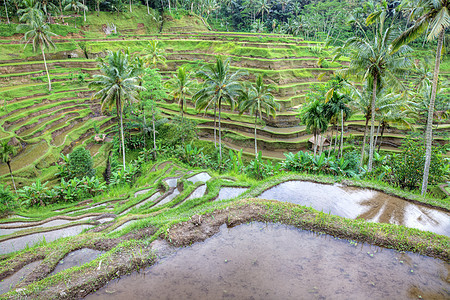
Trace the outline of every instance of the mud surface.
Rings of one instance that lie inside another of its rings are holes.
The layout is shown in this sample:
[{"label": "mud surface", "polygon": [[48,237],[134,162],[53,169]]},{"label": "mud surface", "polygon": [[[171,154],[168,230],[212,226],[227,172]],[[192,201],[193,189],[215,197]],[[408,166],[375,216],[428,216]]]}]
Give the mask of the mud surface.
[{"label": "mud surface", "polygon": [[418,205],[399,198],[395,197],[379,192],[367,189],[352,188],[298,181],[288,181],[268,189],[257,198],[275,200],[309,206],[317,210],[348,218],[362,218],[368,221],[382,223],[390,223],[433,232],[439,234],[450,236],[450,214],[439,210]]},{"label": "mud surface", "polygon": [[40,260],[31,263],[25,266],[21,269],[12,275],[0,281],[0,294],[6,293],[7,292],[12,288],[17,285],[20,281],[33,271],[39,264],[41,264],[42,260]]},{"label": "mud surface", "polygon": [[81,225],[77,226],[74,226],[52,231],[37,233],[24,236],[16,238],[10,239],[0,243],[0,254],[4,254],[24,249],[28,246],[30,247],[40,242],[45,238],[45,242],[50,242],[60,238],[65,237],[77,235],[81,233],[85,229],[92,227],[92,225]]},{"label": "mud surface", "polygon": [[55,269],[54,269],[50,275],[56,274],[62,271],[76,266],[80,266],[89,262],[95,259],[104,253],[104,251],[92,250],[93,249],[84,248],[70,253],[63,259],[59,262]]},{"label": "mud surface", "polygon": [[207,182],[211,177],[208,173],[204,172],[200,173],[191,177],[187,178],[187,181],[191,181],[192,183],[201,182]]},{"label": "mud surface", "polygon": [[224,187],[222,188],[221,188],[217,197],[215,200],[215,201],[231,199],[236,197],[240,195],[245,192],[249,188],[233,187]]},{"label": "mud surface", "polygon": [[181,249],[140,273],[134,273],[111,282],[105,287],[85,299],[286,299],[449,299],[450,295],[450,266],[443,261],[410,253],[403,253],[368,245],[356,245],[346,240],[340,240],[324,234],[319,235],[284,225],[267,225],[263,223],[248,224],[229,229],[222,225],[220,232],[206,241]]}]

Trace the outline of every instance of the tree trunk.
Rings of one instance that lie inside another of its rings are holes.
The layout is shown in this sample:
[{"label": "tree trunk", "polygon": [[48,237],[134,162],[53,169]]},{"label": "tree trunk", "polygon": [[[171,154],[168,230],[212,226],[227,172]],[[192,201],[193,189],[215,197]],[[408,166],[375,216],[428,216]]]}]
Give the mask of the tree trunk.
[{"label": "tree trunk", "polygon": [[[83,9],[84,21],[85,23],[86,21],[86,9]],[[85,0],[83,0],[83,5],[85,5]]]},{"label": "tree trunk", "polygon": [[338,139],[338,132],[339,132],[338,128],[338,124],[336,124],[336,128],[335,141],[334,148],[334,152],[336,152],[337,143]]},{"label": "tree trunk", "polygon": [[432,128],[434,109],[437,87],[441,56],[445,31],[445,28],[442,28],[439,35],[436,56],[434,74],[433,81],[432,90],[428,113],[426,130],[425,134],[426,138],[426,142],[425,163],[421,194],[425,197],[427,190],[428,180],[430,168],[432,147],[433,136],[432,135]]},{"label": "tree trunk", "polygon": [[369,118],[370,117],[366,116],[366,121],[365,125],[363,141],[362,146],[362,148],[360,162],[360,168],[362,168],[364,159],[365,151],[366,137],[368,124]]},{"label": "tree trunk", "polygon": [[257,111],[255,114],[255,120],[254,135],[255,151],[255,158],[257,158],[257,152],[258,154],[257,149]]},{"label": "tree trunk", "polygon": [[219,129],[219,155],[220,161],[219,165],[220,165],[222,160],[222,156],[221,139],[221,98],[219,98],[218,107],[219,105],[219,113],[218,117]]},{"label": "tree trunk", "polygon": [[155,159],[156,157],[156,137],[155,120],[155,113],[154,106],[152,106],[152,118],[153,134],[153,142],[154,154]]},{"label": "tree trunk", "polygon": [[48,80],[49,92],[52,90],[51,86],[51,82],[49,74],[47,65],[45,55],[43,46],[41,46],[41,50],[44,62],[45,67]]},{"label": "tree trunk", "polygon": [[7,23],[10,24],[10,22],[7,8],[6,1],[8,0],[4,0],[5,12],[6,10]]},{"label": "tree trunk", "polygon": [[132,12],[132,0],[129,1],[130,12]]},{"label": "tree trunk", "polygon": [[148,14],[150,15],[149,5],[148,0],[146,0],[147,10]]},{"label": "tree trunk", "polygon": [[120,115],[120,123],[121,137],[122,151],[123,163],[123,167],[124,171],[126,170],[125,153],[124,137],[123,122],[123,111],[121,103],[120,95],[119,93],[118,99],[118,103],[117,107],[119,111]]},{"label": "tree trunk", "polygon": [[384,135],[385,124],[386,123],[382,122],[382,127],[381,131],[380,140],[378,148],[378,152],[380,152],[380,150],[382,143],[383,133]]},{"label": "tree trunk", "polygon": [[343,155],[343,137],[344,125],[343,110],[341,110],[341,127],[340,144],[340,156],[338,157],[342,157]]},{"label": "tree trunk", "polygon": [[[145,112],[145,108],[143,109],[143,113],[144,125],[145,127],[146,128],[147,125],[146,122]],[[144,133],[144,147],[146,150],[146,132],[145,132],[147,129],[145,129],[145,130]],[[145,158],[146,159],[147,159],[146,155]]]},{"label": "tree trunk", "polygon": [[327,157],[329,160],[330,156],[333,143],[333,134],[334,128],[335,127],[331,126],[331,135],[330,144],[328,150],[328,155]]},{"label": "tree trunk", "polygon": [[317,134],[315,130],[314,132],[314,157],[316,156],[317,150]]},{"label": "tree trunk", "polygon": [[379,124],[377,128],[377,132],[375,138],[374,145],[374,147],[375,149],[378,141],[378,138],[380,130],[381,124],[383,122],[379,122]]},{"label": "tree trunk", "polygon": [[216,114],[217,110],[216,103],[214,103],[214,144],[216,149],[217,147],[217,141],[216,126]]},{"label": "tree trunk", "polygon": [[374,79],[373,86],[371,110],[371,124],[370,135],[369,150],[369,154],[368,171],[370,172],[372,169],[373,158],[374,144],[374,131],[375,123],[374,125],[375,119],[375,110],[376,100],[377,80],[377,76],[375,73]]},{"label": "tree trunk", "polygon": [[12,181],[15,192],[17,195],[17,191],[14,179],[12,172],[11,165],[10,166],[10,161],[7,162],[7,163],[10,173],[10,174]]}]

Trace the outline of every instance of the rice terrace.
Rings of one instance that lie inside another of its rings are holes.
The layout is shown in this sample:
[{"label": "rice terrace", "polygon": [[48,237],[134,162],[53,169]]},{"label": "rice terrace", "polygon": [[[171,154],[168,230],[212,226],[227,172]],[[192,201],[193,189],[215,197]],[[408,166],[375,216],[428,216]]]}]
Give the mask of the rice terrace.
[{"label": "rice terrace", "polygon": [[361,1],[357,0],[185,0],[1,0],[0,17],[0,299],[450,299],[450,19],[450,2],[446,0]]}]

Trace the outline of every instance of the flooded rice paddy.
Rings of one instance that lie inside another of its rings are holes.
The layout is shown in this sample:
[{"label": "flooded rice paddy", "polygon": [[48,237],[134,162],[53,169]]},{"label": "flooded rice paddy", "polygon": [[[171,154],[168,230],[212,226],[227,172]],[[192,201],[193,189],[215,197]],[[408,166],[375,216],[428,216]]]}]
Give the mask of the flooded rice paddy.
[{"label": "flooded rice paddy", "polygon": [[46,242],[50,242],[60,238],[65,237],[77,235],[81,233],[84,229],[91,228],[93,225],[78,225],[52,231],[36,233],[7,240],[0,243],[0,254],[4,254],[24,249],[28,246],[30,247],[44,240],[44,238]]},{"label": "flooded rice paddy", "polygon": [[274,200],[293,203],[312,207],[317,210],[347,218],[362,218],[368,221],[382,223],[390,223],[433,232],[439,234],[450,236],[450,214],[437,209],[430,208],[412,203],[402,199],[388,195],[384,193],[372,190],[349,187],[342,187],[335,185],[330,185],[299,181],[291,181],[282,183],[263,192],[258,198]]},{"label": "flooded rice paddy", "polygon": [[285,299],[450,299],[450,266],[443,261],[410,253],[402,253],[369,245],[358,244],[352,241],[336,239],[328,235],[321,235],[283,225],[267,225],[260,222],[228,229],[223,225],[219,233],[203,242],[181,249],[140,273],[135,273],[113,281],[98,291],[85,298],[90,299]]},{"label": "flooded rice paddy", "polygon": [[62,271],[76,266],[80,266],[89,262],[95,259],[106,252],[103,251],[93,250],[88,248],[77,250],[70,253],[64,258],[60,261],[56,267],[50,275],[56,274]]},{"label": "flooded rice paddy", "polygon": [[203,172],[201,173],[200,173],[191,177],[187,178],[187,181],[189,181],[195,184],[195,183],[200,182],[207,182],[211,177],[208,173],[204,172]]},{"label": "flooded rice paddy", "polygon": [[204,195],[206,191],[206,185],[201,185],[195,189],[185,200],[190,200],[204,196]]},{"label": "flooded rice paddy", "polygon": [[10,276],[0,281],[0,294],[2,294],[8,292],[8,291],[19,283],[37,267],[42,261],[43,260],[39,260],[28,264],[18,271]]},{"label": "flooded rice paddy", "polygon": [[226,200],[234,198],[239,196],[243,193],[248,190],[248,188],[238,187],[224,187],[222,188],[221,188],[217,197],[215,200],[217,201],[222,200]]},{"label": "flooded rice paddy", "polygon": [[[35,222],[17,222],[5,224],[0,225],[5,228],[0,228],[0,236],[8,235],[19,231],[26,230],[34,228],[41,228],[58,226],[76,222],[85,221],[91,219],[91,217],[87,217],[76,220],[64,220],[58,219],[47,222],[39,225],[34,225],[37,223]],[[103,222],[103,219],[100,219],[99,222]],[[22,227],[15,227],[17,226],[24,226]],[[24,227],[26,226],[24,225],[30,225],[28,226]]]}]

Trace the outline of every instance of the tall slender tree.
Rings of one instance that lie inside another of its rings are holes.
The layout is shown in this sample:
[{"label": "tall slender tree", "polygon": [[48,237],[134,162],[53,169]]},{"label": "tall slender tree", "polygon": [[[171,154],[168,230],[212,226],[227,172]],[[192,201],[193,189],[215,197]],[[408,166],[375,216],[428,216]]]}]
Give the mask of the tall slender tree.
[{"label": "tall slender tree", "polygon": [[318,136],[322,133],[326,131],[328,126],[328,120],[326,117],[324,109],[324,104],[318,100],[315,100],[311,102],[302,106],[300,110],[300,118],[302,123],[306,125],[307,130],[313,134],[314,140],[314,156],[316,156],[317,151],[317,147],[319,144],[322,145],[322,141],[318,141]]},{"label": "tall slender tree", "polygon": [[424,172],[421,191],[422,195],[426,195],[430,168],[433,136],[432,135],[432,127],[435,101],[438,83],[438,79],[445,32],[450,26],[450,1],[446,0],[407,0],[406,2],[411,5],[411,11],[410,16],[414,24],[405,31],[396,39],[392,42],[392,52],[401,51],[402,47],[415,39],[427,30],[428,32],[427,40],[438,39],[437,46],[434,72],[431,96],[427,121],[427,125],[425,133],[426,139],[426,147]]},{"label": "tall slender tree", "polygon": [[221,135],[221,114],[223,102],[228,103],[233,110],[237,99],[239,96],[239,92],[242,88],[241,83],[237,80],[245,73],[241,69],[231,74],[230,66],[231,62],[229,58],[225,60],[217,56],[215,65],[208,65],[197,73],[198,75],[204,79],[203,87],[192,97],[197,109],[201,110],[208,109],[211,104],[218,107],[219,139],[219,153],[220,161],[222,158]]},{"label": "tall slender tree", "polygon": [[185,66],[180,66],[177,71],[177,75],[170,80],[166,83],[166,87],[170,88],[172,90],[170,94],[172,95],[174,100],[178,102],[178,105],[180,109],[181,118],[183,122],[184,111],[186,106],[186,95],[192,95],[194,82],[190,79],[190,73],[187,71]]},{"label": "tall slender tree", "polygon": [[267,116],[271,115],[275,118],[276,112],[281,106],[274,100],[272,93],[271,95],[272,87],[268,86],[264,84],[262,75],[258,75],[255,85],[251,85],[241,91],[241,95],[239,98],[239,109],[241,114],[246,111],[249,111],[251,115],[255,115],[254,128],[255,158],[258,154],[257,145],[257,126],[258,118],[262,121],[262,114],[264,111]]},{"label": "tall slender tree", "polygon": [[343,46],[336,49],[337,54],[333,60],[345,53],[349,54],[351,60],[349,66],[342,69],[341,72],[348,74],[355,74],[359,75],[366,81],[370,79],[372,84],[371,118],[369,155],[368,172],[372,170],[373,155],[374,149],[374,138],[376,97],[378,90],[388,83],[392,86],[399,88],[403,87],[402,82],[395,76],[405,74],[411,66],[411,62],[408,58],[408,54],[413,50],[405,45],[401,46],[396,53],[392,53],[390,47],[394,39],[398,36],[399,32],[397,28],[393,26],[384,27],[384,19],[379,19],[372,39],[366,34],[362,37],[353,37],[348,39]]},{"label": "tall slender tree", "polygon": [[100,99],[102,106],[102,110],[108,108],[110,109],[115,106],[119,121],[122,149],[123,165],[124,171],[126,167],[125,158],[125,150],[123,124],[123,110],[124,106],[127,101],[132,102],[137,101],[136,96],[137,98],[138,91],[143,91],[146,89],[138,85],[139,79],[136,75],[130,56],[120,50],[116,52],[108,51],[107,57],[99,60],[99,67],[102,74],[100,75],[94,75],[94,79],[88,86],[99,90],[93,94],[92,99]]},{"label": "tall slender tree", "polygon": [[4,5],[7,19],[7,23],[10,24],[9,16],[7,6],[7,0],[2,1],[4,2]]},{"label": "tall slender tree", "polygon": [[17,193],[17,191],[13,175],[12,173],[11,164],[12,157],[16,154],[16,150],[14,146],[10,145],[10,140],[5,140],[1,142],[0,147],[0,153],[1,161],[7,164],[10,174],[15,192]]},{"label": "tall slender tree", "polygon": [[51,84],[51,80],[49,74],[45,54],[45,50],[52,49],[50,48],[57,49],[51,38],[52,36],[56,36],[56,34],[50,31],[49,26],[45,23],[43,21],[41,17],[36,16],[36,18],[30,20],[28,24],[22,24],[18,25],[18,30],[22,30],[24,27],[27,31],[23,37],[23,41],[25,41],[25,47],[30,43],[32,44],[32,48],[35,53],[40,50],[43,57],[44,63],[45,68],[48,80],[48,88],[50,92],[52,89]]},{"label": "tall slender tree", "polygon": [[[65,0],[64,3],[64,10],[67,11],[72,11],[76,14],[74,15],[77,16],[79,11],[81,10],[86,11],[88,10],[88,7],[81,2],[77,0]],[[74,17],[74,26],[76,29],[76,17]]]}]

